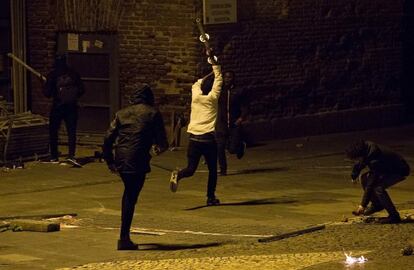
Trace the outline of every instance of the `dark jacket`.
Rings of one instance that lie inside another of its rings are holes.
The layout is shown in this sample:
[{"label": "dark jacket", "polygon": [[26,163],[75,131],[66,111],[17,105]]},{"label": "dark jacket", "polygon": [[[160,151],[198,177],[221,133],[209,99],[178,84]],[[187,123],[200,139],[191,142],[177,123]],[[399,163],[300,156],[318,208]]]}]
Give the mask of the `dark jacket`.
[{"label": "dark jacket", "polygon": [[351,174],[352,179],[356,179],[364,168],[368,167],[370,173],[361,204],[362,206],[366,207],[369,201],[369,199],[373,191],[374,187],[381,184],[384,177],[391,177],[400,176],[402,179],[410,174],[410,167],[406,161],[398,154],[390,150],[383,146],[381,146],[370,141],[365,141],[363,150],[359,162],[353,166],[352,175]]},{"label": "dark jacket", "polygon": [[367,166],[372,174],[380,175],[396,175],[407,176],[410,172],[410,168],[406,161],[398,154],[390,150],[383,146],[378,145],[373,142],[369,141],[365,141],[365,148],[363,154],[360,158],[359,162],[353,166],[352,175],[353,180],[357,178],[362,170]]},{"label": "dark jacket", "polygon": [[[150,162],[151,156],[149,152],[153,143],[159,147],[161,153],[168,148],[168,144],[163,119],[159,111],[153,107],[153,98],[151,90],[147,90],[143,89],[137,91],[131,100],[132,105],[117,112],[114,119],[111,123],[104,140],[103,149],[103,156],[108,165],[115,163],[117,170],[121,173],[145,173],[150,172]],[[112,150],[115,143],[115,159]]]},{"label": "dark jacket", "polygon": [[78,73],[72,69],[68,67],[61,68],[56,68],[49,73],[43,90],[44,95],[49,98],[53,98],[53,105],[57,105],[66,104],[76,105],[79,98],[84,94],[85,90],[81,79]]},{"label": "dark jacket", "polygon": [[247,114],[248,110],[245,94],[239,89],[232,85],[229,87],[223,87],[221,94],[218,101],[218,107],[216,127],[216,132],[227,132],[229,128],[235,127],[234,122],[240,117],[244,118]]}]

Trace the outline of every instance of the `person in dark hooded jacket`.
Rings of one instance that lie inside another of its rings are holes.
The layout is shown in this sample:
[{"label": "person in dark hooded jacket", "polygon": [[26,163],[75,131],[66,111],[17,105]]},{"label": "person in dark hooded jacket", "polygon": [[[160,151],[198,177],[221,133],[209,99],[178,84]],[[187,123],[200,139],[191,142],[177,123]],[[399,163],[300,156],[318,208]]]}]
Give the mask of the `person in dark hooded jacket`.
[{"label": "person in dark hooded jacket", "polygon": [[218,100],[218,106],[216,126],[215,134],[217,143],[218,161],[220,169],[220,174],[223,176],[227,174],[227,169],[226,148],[230,154],[236,154],[237,158],[240,159],[244,156],[246,144],[242,135],[242,124],[246,119],[248,113],[247,96],[245,91],[235,86],[235,73],[230,70],[223,73],[223,84],[222,91]]},{"label": "person in dark hooded jacket", "polygon": [[75,161],[76,137],[78,114],[78,101],[85,91],[81,78],[77,72],[67,65],[65,55],[57,55],[55,61],[53,70],[48,75],[43,90],[45,96],[53,99],[52,107],[50,112],[49,121],[50,159],[51,162],[58,162],[58,133],[62,120],[65,122],[68,139],[68,154],[67,161],[74,165],[81,166]]},{"label": "person in dark hooded jacket", "polygon": [[[154,106],[154,97],[151,88],[147,85],[137,91],[129,98],[132,105],[122,109],[116,113],[114,120],[112,121],[104,139],[103,150],[103,157],[111,171],[119,173],[124,185],[124,189],[121,208],[121,221],[120,238],[118,241],[118,250],[135,250],[139,246],[130,240],[130,229],[134,213],[137,200],[145,181],[146,174],[150,172],[150,161],[151,157],[150,152],[152,145],[155,154],[163,153],[168,147],[168,144],[163,119],[160,112]],[[112,150],[115,143],[115,157]]]},{"label": "person in dark hooded jacket", "polygon": [[[357,209],[352,213],[355,215],[370,215],[384,209],[388,212],[389,217],[381,221],[384,223],[399,223],[401,220],[400,216],[386,190],[388,188],[405,179],[410,173],[410,167],[406,161],[398,154],[390,150],[371,141],[361,140],[351,145],[346,151],[347,158],[358,161],[353,167],[351,177],[354,181],[359,178],[364,191],[361,202]],[[367,172],[361,173],[365,167],[369,168]]]}]

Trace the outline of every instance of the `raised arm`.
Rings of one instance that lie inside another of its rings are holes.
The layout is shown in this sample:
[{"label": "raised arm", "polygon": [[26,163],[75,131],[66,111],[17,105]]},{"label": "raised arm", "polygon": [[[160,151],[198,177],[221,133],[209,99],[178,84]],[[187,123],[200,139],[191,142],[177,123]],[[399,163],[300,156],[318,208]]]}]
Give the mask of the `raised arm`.
[{"label": "raised arm", "polygon": [[223,79],[220,65],[212,65],[214,76],[214,80],[212,88],[209,94],[209,96],[211,96],[217,100],[220,94],[223,82]]}]

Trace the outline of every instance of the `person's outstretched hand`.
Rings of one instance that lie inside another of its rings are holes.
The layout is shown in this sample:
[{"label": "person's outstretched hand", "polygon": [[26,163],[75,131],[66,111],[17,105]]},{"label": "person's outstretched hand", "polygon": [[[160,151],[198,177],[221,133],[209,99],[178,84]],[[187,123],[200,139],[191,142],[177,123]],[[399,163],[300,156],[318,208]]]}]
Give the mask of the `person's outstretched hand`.
[{"label": "person's outstretched hand", "polygon": [[363,215],[364,211],[365,211],[365,207],[364,207],[360,205],[359,205],[357,209],[353,211],[352,212],[353,215],[358,216]]}]

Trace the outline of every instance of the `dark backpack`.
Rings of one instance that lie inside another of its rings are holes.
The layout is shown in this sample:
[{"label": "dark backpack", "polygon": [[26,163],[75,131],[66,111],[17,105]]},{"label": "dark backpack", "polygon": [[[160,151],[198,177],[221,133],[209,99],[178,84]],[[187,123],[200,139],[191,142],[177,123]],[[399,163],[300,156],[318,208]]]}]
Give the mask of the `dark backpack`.
[{"label": "dark backpack", "polygon": [[77,101],[79,94],[79,90],[74,79],[67,73],[65,73],[57,77],[56,81],[57,97],[62,104],[75,104]]}]

